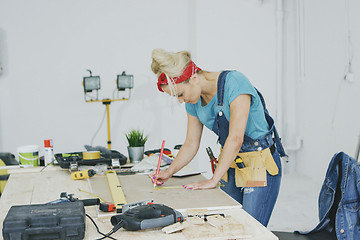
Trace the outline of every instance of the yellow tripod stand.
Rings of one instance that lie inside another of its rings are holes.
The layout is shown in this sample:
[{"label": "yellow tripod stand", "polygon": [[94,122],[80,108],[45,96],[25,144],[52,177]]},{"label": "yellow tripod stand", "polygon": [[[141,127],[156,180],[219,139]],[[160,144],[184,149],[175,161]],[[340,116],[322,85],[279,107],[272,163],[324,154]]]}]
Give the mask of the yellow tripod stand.
[{"label": "yellow tripod stand", "polygon": [[121,99],[112,99],[94,100],[86,100],[86,102],[101,102],[106,106],[107,118],[107,128],[108,142],[107,140],[108,149],[111,150],[111,142],[110,125],[110,106],[111,102],[120,101],[125,101],[130,99],[128,98],[123,98]]},{"label": "yellow tripod stand", "polygon": [[[88,72],[89,70],[90,76],[86,77],[83,78],[84,95],[86,103],[87,102],[101,102],[106,106],[107,118],[107,124],[108,142],[107,140],[108,149],[111,150],[111,146],[110,125],[110,111],[109,107],[111,103],[111,102],[129,100],[130,98],[130,91],[133,87],[133,75],[127,75],[124,70],[121,75],[117,75],[117,81],[116,79],[117,89],[119,91],[125,91],[125,89],[129,89],[129,97],[127,98],[108,99],[98,100],[98,91],[100,88],[100,76],[93,76],[91,70],[87,69]],[[87,93],[94,91],[95,90],[96,92],[96,100],[92,99],[91,100],[87,100]]]}]

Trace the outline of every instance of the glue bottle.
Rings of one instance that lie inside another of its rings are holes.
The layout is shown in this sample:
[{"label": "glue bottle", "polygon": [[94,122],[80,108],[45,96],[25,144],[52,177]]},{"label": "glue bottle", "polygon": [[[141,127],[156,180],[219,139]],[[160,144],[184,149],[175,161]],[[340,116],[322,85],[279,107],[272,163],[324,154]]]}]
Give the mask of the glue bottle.
[{"label": "glue bottle", "polygon": [[49,164],[53,161],[54,157],[53,144],[53,140],[51,139],[48,139],[44,140],[44,162],[45,166]]}]

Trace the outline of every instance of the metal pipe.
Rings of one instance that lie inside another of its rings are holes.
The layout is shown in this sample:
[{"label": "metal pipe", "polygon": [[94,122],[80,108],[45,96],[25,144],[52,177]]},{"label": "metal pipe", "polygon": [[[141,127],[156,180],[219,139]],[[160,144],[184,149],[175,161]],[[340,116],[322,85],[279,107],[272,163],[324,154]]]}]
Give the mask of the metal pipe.
[{"label": "metal pipe", "polygon": [[283,0],[277,0],[276,15],[277,36],[276,47],[277,51],[276,60],[276,89],[277,87],[276,93],[277,97],[276,102],[277,110],[276,119],[277,125],[277,129],[280,134],[282,134],[282,124],[283,126],[282,119],[282,91],[283,69],[283,14],[284,16],[283,9]]},{"label": "metal pipe", "polygon": [[358,142],[355,155],[355,160],[358,161],[359,161],[360,147],[360,136],[359,134],[358,141]]},{"label": "metal pipe", "polygon": [[298,0],[297,2],[297,6],[298,26],[298,49],[299,59],[298,57],[299,65],[299,71],[298,69],[300,81],[306,80],[305,79],[306,75],[305,62],[305,40],[304,21],[304,0]]},{"label": "metal pipe", "polygon": [[294,152],[300,150],[302,147],[303,143],[303,139],[301,137],[297,137],[296,140],[296,144],[292,146],[288,146],[286,147],[286,151],[290,151]]}]

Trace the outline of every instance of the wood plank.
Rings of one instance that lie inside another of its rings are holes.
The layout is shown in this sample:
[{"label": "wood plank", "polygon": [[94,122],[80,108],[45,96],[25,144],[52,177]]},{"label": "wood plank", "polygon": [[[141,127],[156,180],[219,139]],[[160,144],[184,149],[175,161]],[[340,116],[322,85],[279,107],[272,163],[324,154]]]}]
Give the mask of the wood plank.
[{"label": "wood plank", "polygon": [[[224,206],[239,206],[239,203],[225,193],[219,188],[204,190],[192,190],[180,188],[172,189],[160,189],[156,190],[153,188],[153,184],[147,175],[140,174],[136,175],[124,176],[119,176],[120,182],[127,201],[128,203],[140,201],[153,198],[155,203],[161,203],[176,209],[197,208],[219,207]],[[90,179],[90,180],[94,193],[105,199],[111,199],[108,189],[104,187],[106,183],[104,179],[100,177]],[[205,178],[201,175],[192,176],[179,178],[171,178],[162,186],[181,186],[192,182],[204,180]]]},{"label": "wood plank", "polygon": [[[137,239],[146,240],[150,239],[165,240],[176,240],[195,239],[193,240],[206,239],[212,240],[227,239],[225,236],[220,236],[214,233],[218,232],[216,231],[206,233],[205,230],[203,236],[200,237],[197,235],[192,236],[192,235],[183,231],[170,234],[167,234],[161,231],[161,227],[157,229],[152,229],[136,231],[125,231],[124,229],[120,229],[120,230],[111,236],[117,239]],[[217,210],[216,209],[216,213],[222,213],[226,216],[231,216],[231,218],[235,219],[237,223],[243,225],[244,232],[240,236],[246,237],[246,239],[251,240],[274,240],[278,239],[276,236],[258,222],[239,207],[235,207],[231,209]],[[96,232],[95,226],[91,225],[87,224],[87,235],[85,235],[91,239],[93,239],[101,236]],[[107,220],[103,219],[105,222],[99,223],[99,228],[105,233],[109,232],[111,228],[107,222]],[[202,230],[199,226],[195,226],[191,231]],[[211,225],[204,228],[206,229],[211,229]],[[232,239],[234,238],[227,238]]]},{"label": "wood plank", "polygon": [[57,172],[52,169],[46,169],[41,172],[29,172],[28,169],[24,169],[24,173],[11,174],[8,181],[3,194],[0,199],[0,222],[1,226],[6,215],[11,206],[29,204],[40,204],[49,202],[60,198],[61,191],[74,194],[74,196],[80,199],[90,198],[87,194],[79,191],[78,189],[81,188],[89,189],[89,184],[87,179],[79,180],[72,180],[69,171],[64,171],[59,168]]},{"label": "wood plank", "polygon": [[[151,181],[144,175],[137,175],[133,176],[120,176],[120,180],[124,188],[125,195],[132,201],[136,201],[154,197],[155,202],[166,204],[174,208],[203,207],[209,206],[210,209],[215,206],[219,209],[216,213],[220,212],[235,219],[238,223],[242,224],[253,240],[277,239],[277,237],[259,223],[243,210],[240,205],[235,202],[219,189],[207,190],[197,190],[175,189],[153,190]],[[41,172],[11,174],[0,201],[0,226],[2,230],[3,221],[10,207],[14,205],[21,205],[35,203],[45,203],[59,198],[61,192],[73,193],[78,199],[94,198],[88,194],[78,190],[80,189],[91,192],[93,188],[98,188],[93,183],[97,182],[100,189],[108,189],[105,176],[95,175],[90,181],[86,179],[80,180],[72,180],[69,171],[64,171],[59,168],[58,171],[50,170],[45,170]],[[118,239],[137,239],[180,240],[189,239],[181,232],[170,234],[166,234],[159,229],[155,229],[132,232],[121,229],[112,236]],[[110,220],[111,214],[100,216],[96,207],[85,207],[86,212],[95,220],[100,230],[104,233],[109,232],[112,227]],[[90,240],[102,237],[92,223],[87,217],[85,238]],[[180,184],[185,184],[194,181],[202,180],[203,176],[194,176],[189,178],[171,179],[165,185],[172,186]],[[230,209],[222,208],[226,203],[233,207]],[[221,199],[226,202],[220,202]],[[184,215],[185,211],[181,210]]]}]

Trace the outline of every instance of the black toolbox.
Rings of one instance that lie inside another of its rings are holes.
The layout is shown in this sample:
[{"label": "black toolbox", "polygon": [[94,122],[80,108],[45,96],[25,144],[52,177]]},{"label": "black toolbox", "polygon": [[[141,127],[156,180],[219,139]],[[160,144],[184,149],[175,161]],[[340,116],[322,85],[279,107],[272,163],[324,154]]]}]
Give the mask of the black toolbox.
[{"label": "black toolbox", "polygon": [[12,206],[9,211],[3,223],[3,227],[2,232],[4,240],[51,240],[55,239],[68,240],[79,240],[84,238],[85,232],[85,211],[83,202],[79,201],[77,202],[70,202],[51,204],[40,204],[26,205]]},{"label": "black toolbox", "polygon": [[128,158],[119,152],[114,150],[109,150],[110,154],[106,153],[100,153],[100,159],[88,160],[84,160],[83,157],[83,152],[79,152],[61,153],[55,154],[55,157],[61,168],[68,169],[69,169],[71,164],[74,163],[79,166],[84,165],[90,166],[94,166],[97,164],[102,164],[100,163],[106,164],[110,166],[112,165],[112,159],[118,159],[121,166],[122,165],[126,164],[127,159]]}]

